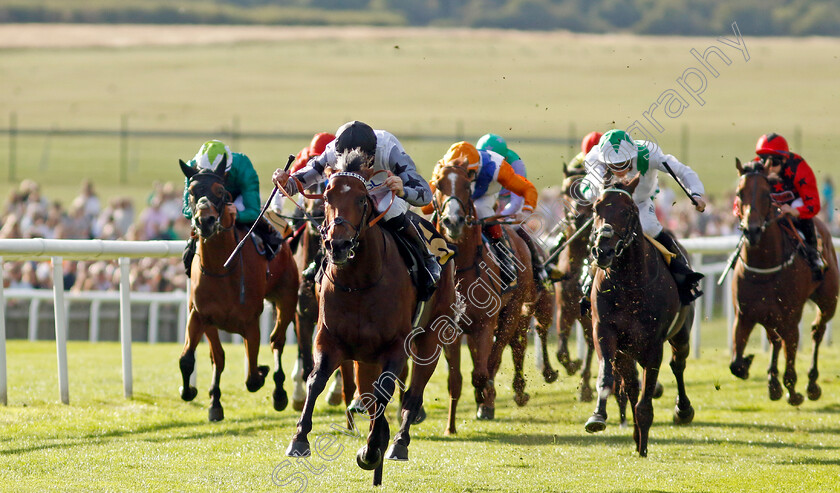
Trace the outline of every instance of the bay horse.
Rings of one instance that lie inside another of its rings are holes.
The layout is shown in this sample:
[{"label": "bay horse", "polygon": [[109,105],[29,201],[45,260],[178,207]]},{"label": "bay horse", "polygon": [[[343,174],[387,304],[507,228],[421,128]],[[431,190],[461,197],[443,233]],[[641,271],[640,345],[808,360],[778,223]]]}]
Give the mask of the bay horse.
[{"label": "bay horse", "polygon": [[[477,220],[471,194],[471,181],[465,159],[438,165],[433,181],[436,189],[432,200],[437,216],[436,227],[448,242],[455,244],[458,252],[455,257],[456,279],[459,292],[466,300],[466,308],[460,328],[464,332],[473,362],[472,382],[477,406],[476,418],[481,419],[494,419],[496,394],[494,382],[504,349],[513,341],[522,341],[526,337],[527,325],[522,323],[523,303],[535,299],[535,289],[531,264],[530,253],[524,240],[518,236],[510,226],[503,226],[509,237],[513,252],[519,281],[515,288],[504,293],[501,287],[500,268],[482,239],[481,227]],[[449,386],[450,402],[446,434],[456,434],[455,418],[462,387],[460,365],[462,336],[446,344],[445,353],[449,368]],[[524,391],[525,383],[521,362],[515,369],[513,385],[516,403],[523,406],[528,399]],[[514,362],[524,360],[524,343],[513,342]]]},{"label": "bay horse", "polygon": [[[619,375],[633,411],[636,450],[642,458],[647,456],[649,431],[654,417],[652,400],[663,355],[663,345],[667,340],[672,348],[671,368],[676,379],[678,395],[674,415],[675,424],[688,424],[693,420],[694,410],[686,394],[683,375],[689,351],[690,330],[693,319],[693,305],[681,306],[675,282],[662,255],[643,235],[637,207],[632,196],[641,175],[636,175],[628,184],[616,183],[612,188],[606,188],[593,205],[594,213],[593,231],[597,232],[592,253],[597,266],[591,295],[593,332],[600,363],[598,385],[599,390],[596,409],[585,425],[586,431],[592,433],[604,430],[606,425],[606,399],[613,390],[614,372]],[[636,363],[643,368],[642,390],[640,397]]]},{"label": "bay horse", "polygon": [[[364,165],[366,159],[356,150],[339,156],[337,167],[341,171],[330,175],[329,185],[324,194],[325,220],[320,232],[327,262],[322,280],[318,286],[319,312],[314,350],[315,366],[307,381],[307,397],[296,431],[286,452],[288,456],[306,457],[310,455],[308,435],[312,429],[312,415],[316,399],[324,389],[330,376],[344,360],[353,360],[378,366],[383,370],[375,382],[375,397],[367,408],[373,417],[366,444],[356,453],[357,464],[363,469],[374,470],[374,485],[382,484],[382,459],[408,460],[409,431],[422,405],[424,389],[434,371],[440,351],[438,332],[412,328],[429,327],[431,322],[450,316],[455,299],[454,270],[451,262],[444,268],[437,288],[414,325],[417,308],[417,291],[409,276],[395,239],[377,223],[385,213],[377,215],[375,203],[368,193],[367,184],[375,172]],[[390,435],[385,409],[394,394],[396,383],[409,358],[409,353],[415,362],[410,382],[401,406],[401,425],[392,445],[385,451]]]},{"label": "bay horse", "polygon": [[823,258],[827,267],[822,281],[813,281],[811,270],[805,258],[797,254],[798,235],[787,217],[780,214],[771,200],[770,194],[775,176],[769,176],[763,163],[757,162],[743,166],[736,158],[736,167],[740,176],[737,191],[737,206],[746,243],[741,250],[733,271],[732,290],[735,312],[733,331],[733,352],[730,369],[734,376],[743,379],[748,378],[753,355],[743,356],[748,339],[755,324],[763,325],[773,348],[768,373],[768,387],[770,400],[778,400],[783,396],[778,377],[778,358],[782,343],[785,349],[786,365],[783,382],[788,392],[788,403],[798,407],[805,399],[795,390],[796,380],[795,359],[799,342],[798,326],[807,300],[812,300],[819,309],[811,328],[813,347],[807,394],[809,399],[816,400],[821,396],[821,389],[817,382],[819,374],[817,366],[819,349],[828,323],[835,313],[838,297],[838,264],[830,232],[823,222],[814,217],[815,227],[822,239]]},{"label": "bay horse", "polygon": [[276,411],[282,411],[289,401],[283,386],[285,376],[281,366],[281,357],[285,342],[286,329],[292,320],[297,300],[298,274],[290,249],[284,241],[271,262],[267,262],[252,240],[247,242],[228,269],[223,265],[248,230],[235,224],[236,210],[229,203],[232,195],[224,188],[226,158],[214,169],[196,170],[180,160],[181,170],[188,180],[189,203],[193,216],[193,234],[198,235],[197,248],[192,264],[187,326],[184,346],[179,362],[183,383],[179,393],[184,401],[192,401],[198,392],[189,381],[195,366],[195,350],[202,336],[206,336],[210,346],[213,373],[210,390],[211,403],[208,413],[210,422],[224,420],[224,412],[220,400],[220,378],[225,366],[225,354],[219,339],[218,329],[241,335],[244,340],[248,364],[246,387],[250,392],[255,392],[263,386],[270,367],[258,365],[257,360],[260,341],[259,319],[264,307],[264,299],[273,302],[276,312],[275,325],[270,337],[275,362],[273,404]]}]

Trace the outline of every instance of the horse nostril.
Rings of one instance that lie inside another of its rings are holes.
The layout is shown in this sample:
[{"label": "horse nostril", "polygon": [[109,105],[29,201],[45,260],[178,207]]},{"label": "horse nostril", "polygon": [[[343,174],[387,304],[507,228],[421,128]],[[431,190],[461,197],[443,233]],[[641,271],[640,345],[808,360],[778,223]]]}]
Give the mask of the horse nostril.
[{"label": "horse nostril", "polygon": [[449,217],[446,217],[442,219],[442,223],[443,225],[448,227],[452,226],[452,223]]}]

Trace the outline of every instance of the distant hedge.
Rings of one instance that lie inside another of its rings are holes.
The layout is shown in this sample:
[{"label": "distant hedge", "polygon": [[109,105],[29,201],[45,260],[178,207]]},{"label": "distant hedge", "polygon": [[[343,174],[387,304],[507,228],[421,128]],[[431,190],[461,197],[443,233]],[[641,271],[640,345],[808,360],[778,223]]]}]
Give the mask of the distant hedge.
[{"label": "distant hedge", "polygon": [[533,30],[564,29],[579,32],[620,32],[663,35],[713,35],[729,31],[731,23],[737,21],[741,34],[771,36],[840,35],[840,2],[833,0],[707,0],[701,2],[684,0],[181,0],[176,5],[162,0],[75,0],[71,2],[60,0],[0,0],[0,23],[52,22],[93,23],[325,25],[387,25],[488,27]]}]

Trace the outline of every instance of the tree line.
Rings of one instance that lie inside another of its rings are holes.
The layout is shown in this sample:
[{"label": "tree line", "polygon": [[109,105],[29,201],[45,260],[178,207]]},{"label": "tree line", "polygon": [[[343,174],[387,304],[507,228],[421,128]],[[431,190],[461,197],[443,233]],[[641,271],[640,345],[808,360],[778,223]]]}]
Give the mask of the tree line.
[{"label": "tree line", "polygon": [[775,36],[840,35],[840,2],[833,0],[707,0],[700,1],[678,0],[184,0],[177,2],[166,0],[48,0],[37,2],[26,0],[3,0],[0,4],[0,22],[142,23],[163,24],[368,25],[468,27],[534,30],[565,30],[590,33],[630,33],[648,35],[713,35],[729,31],[732,22],[737,22],[742,35]]}]

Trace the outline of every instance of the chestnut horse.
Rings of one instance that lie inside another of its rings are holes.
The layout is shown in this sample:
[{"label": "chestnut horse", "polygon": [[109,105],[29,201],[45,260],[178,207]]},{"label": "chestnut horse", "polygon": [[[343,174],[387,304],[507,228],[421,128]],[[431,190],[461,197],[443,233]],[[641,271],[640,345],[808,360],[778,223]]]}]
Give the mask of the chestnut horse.
[{"label": "chestnut horse", "polygon": [[[335,369],[346,359],[380,366],[382,372],[375,382],[375,398],[368,409],[374,418],[367,442],[357,453],[357,464],[365,470],[374,470],[374,485],[382,483],[382,457],[395,460],[408,460],[409,430],[422,405],[424,389],[434,371],[440,351],[438,344],[439,332],[412,329],[417,307],[417,291],[410,278],[394,238],[376,223],[384,214],[376,215],[376,207],[365,186],[374,172],[363,165],[365,160],[360,152],[353,151],[339,158],[338,167],[342,172],[332,174],[325,195],[325,219],[321,234],[327,260],[324,275],[318,288],[319,313],[315,343],[315,366],[307,381],[307,397],[295,434],[285,454],[300,457],[310,455],[308,435],[312,428],[312,418],[315,402]],[[444,268],[437,288],[414,325],[427,328],[431,321],[449,317],[455,302],[454,270],[451,263]],[[392,445],[384,451],[391,435],[384,411],[393,395],[397,381],[408,360],[409,353],[415,362],[409,385],[401,406],[401,425]]]},{"label": "chestnut horse", "polygon": [[273,402],[276,411],[282,411],[289,402],[283,386],[285,376],[281,366],[281,357],[285,342],[286,329],[293,319],[297,299],[298,273],[289,246],[284,242],[271,262],[267,262],[265,256],[258,252],[254,242],[249,239],[228,269],[223,265],[248,230],[235,225],[235,209],[229,207],[231,196],[224,187],[225,159],[215,170],[203,169],[199,171],[180,161],[181,169],[189,181],[189,202],[193,217],[193,231],[198,236],[197,249],[192,264],[187,326],[184,349],[179,360],[183,383],[180,392],[182,399],[189,402],[196,397],[197,390],[188,383],[195,366],[195,350],[203,333],[210,344],[213,375],[210,389],[211,405],[208,412],[210,421],[219,421],[225,417],[220,400],[220,378],[225,366],[225,355],[218,336],[218,328],[244,337],[248,363],[247,389],[254,393],[263,386],[270,367],[257,365],[260,336],[259,319],[264,307],[264,300],[272,301],[276,310],[275,325],[271,335],[271,345],[275,364]]},{"label": "chestnut horse", "polygon": [[827,268],[822,281],[814,281],[807,260],[797,253],[798,233],[793,231],[788,217],[779,214],[770,197],[772,181],[778,177],[770,176],[761,162],[743,166],[736,158],[736,167],[740,175],[737,191],[737,202],[746,244],[741,250],[733,274],[732,290],[735,307],[735,320],[733,328],[733,354],[729,370],[738,378],[747,379],[753,355],[742,357],[749,337],[756,323],[763,325],[773,348],[768,373],[768,387],[770,400],[779,400],[782,396],[782,388],[778,379],[778,356],[783,343],[785,348],[786,366],[783,381],[788,391],[788,403],[795,406],[801,404],[805,398],[795,390],[796,380],[795,359],[799,342],[798,326],[806,301],[810,299],[817,305],[818,311],[811,328],[813,349],[807,394],[809,399],[816,400],[822,393],[817,381],[819,374],[817,366],[819,349],[828,323],[835,313],[838,297],[838,265],[830,233],[823,222],[814,217],[816,230],[822,238],[822,255]]},{"label": "chestnut horse", "polygon": [[[522,341],[526,337],[527,325],[520,319],[524,303],[535,299],[536,290],[534,286],[530,253],[524,240],[518,236],[510,226],[505,226],[514,255],[519,282],[515,288],[507,292],[502,292],[499,266],[483,241],[471,195],[471,182],[465,160],[457,160],[438,167],[433,178],[436,190],[433,199],[437,217],[437,228],[447,241],[456,245],[458,250],[455,260],[457,285],[460,293],[466,300],[466,310],[460,327],[466,336],[473,363],[472,382],[478,407],[477,419],[494,419],[496,390],[493,381],[499,368],[503,351],[513,341]],[[462,380],[460,368],[461,336],[447,343],[445,352],[449,367],[449,383],[450,405],[446,434],[454,434],[457,404],[461,394]],[[528,399],[524,391],[525,381],[521,363],[516,365],[513,385],[516,403],[523,406]],[[513,345],[514,361],[523,361],[525,345],[520,342]]]},{"label": "chestnut horse", "polygon": [[[598,232],[592,249],[597,267],[591,295],[593,332],[600,363],[598,384],[599,390],[596,410],[586,423],[585,430],[592,433],[604,430],[606,425],[606,401],[613,388],[615,371],[619,375],[632,407],[634,422],[634,439],[639,456],[647,456],[649,431],[654,417],[652,400],[663,355],[663,345],[667,340],[672,348],[671,368],[676,379],[678,395],[673,421],[684,425],[692,421],[695,412],[686,394],[683,375],[689,350],[691,324],[693,319],[693,306],[681,306],[675,282],[662,255],[643,235],[637,207],[632,196],[641,175],[636,175],[629,184],[615,184],[613,188],[607,188],[593,205],[594,213],[593,230]],[[643,368],[642,390],[640,397],[636,363]]]}]

